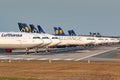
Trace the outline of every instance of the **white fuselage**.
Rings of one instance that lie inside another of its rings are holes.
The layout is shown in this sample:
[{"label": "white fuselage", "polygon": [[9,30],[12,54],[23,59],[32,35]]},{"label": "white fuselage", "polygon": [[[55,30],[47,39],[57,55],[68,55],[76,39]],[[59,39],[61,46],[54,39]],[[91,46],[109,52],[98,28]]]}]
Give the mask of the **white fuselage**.
[{"label": "white fuselage", "polygon": [[103,44],[104,40],[102,37],[95,37],[95,45]]},{"label": "white fuselage", "polygon": [[95,38],[94,37],[86,36],[81,36],[82,40],[82,43],[87,45],[88,43],[88,45],[93,44],[95,44]]},{"label": "white fuselage", "polygon": [[0,32],[0,48],[4,48],[17,49],[30,48],[38,46],[42,44],[44,42],[39,38],[40,37],[36,35],[31,33],[16,32]]},{"label": "white fuselage", "polygon": [[60,43],[60,41],[58,37],[51,34],[43,33],[39,33],[41,34],[37,33],[39,37],[41,35],[42,36],[41,39],[43,40],[43,44],[39,46],[45,47],[49,47],[56,46]]},{"label": "white fuselage", "polygon": [[36,34],[38,36],[43,40],[43,44],[42,44],[37,47],[41,47],[39,48],[44,47],[50,47],[58,45],[60,42],[59,38],[56,36],[50,34],[44,33],[33,33],[31,34]]},{"label": "white fuselage", "polygon": [[72,36],[58,36],[60,40],[60,44],[57,45],[61,46],[65,46],[64,45],[66,46],[75,44],[76,41],[74,40]]},{"label": "white fuselage", "polygon": [[46,34],[46,36],[48,36],[51,41],[51,42],[48,46],[48,47],[52,47],[56,46],[61,43],[59,37],[51,34]]},{"label": "white fuselage", "polygon": [[93,44],[95,43],[95,41],[94,37],[80,36],[59,36],[61,43],[59,44],[60,46],[67,45],[65,46],[70,45],[80,45]]},{"label": "white fuselage", "polygon": [[37,47],[41,48],[45,47],[52,43],[51,39],[49,38],[47,34],[35,33],[31,33],[34,34],[40,37],[41,40],[42,38],[43,43]]}]

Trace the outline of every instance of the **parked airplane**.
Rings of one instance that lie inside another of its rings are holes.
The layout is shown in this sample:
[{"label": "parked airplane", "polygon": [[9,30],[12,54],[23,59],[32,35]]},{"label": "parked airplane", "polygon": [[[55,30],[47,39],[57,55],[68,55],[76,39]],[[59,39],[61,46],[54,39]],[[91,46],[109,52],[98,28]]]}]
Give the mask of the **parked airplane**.
[{"label": "parked airplane", "polygon": [[[60,39],[63,41],[63,43],[66,43],[70,45],[84,45],[84,46],[89,44],[94,44],[95,43],[95,40],[94,37],[89,37],[89,36],[78,36],[78,35],[65,35],[65,33],[63,31],[60,27],[57,28],[57,27],[54,27],[54,30],[56,34],[56,30],[59,33],[55,35],[57,35],[60,36]],[[64,46],[65,44],[63,44]],[[62,42],[61,45],[62,45]],[[68,38],[66,39],[66,38]],[[75,33],[74,34],[75,34]],[[68,42],[68,43],[67,42]]]},{"label": "parked airplane", "polygon": [[28,33],[14,32],[0,32],[0,48],[5,49],[5,48],[14,49],[26,49],[26,54],[28,54],[28,51],[29,49],[40,45],[43,44],[43,40],[41,39],[40,38],[40,37],[34,34],[29,33],[28,35]]}]

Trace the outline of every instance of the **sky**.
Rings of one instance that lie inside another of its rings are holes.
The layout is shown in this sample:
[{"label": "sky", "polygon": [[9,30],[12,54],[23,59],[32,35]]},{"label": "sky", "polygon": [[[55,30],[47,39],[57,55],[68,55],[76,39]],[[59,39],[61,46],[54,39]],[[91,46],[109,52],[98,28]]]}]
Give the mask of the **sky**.
[{"label": "sky", "polygon": [[68,34],[67,30],[73,29],[78,34],[83,34],[81,35],[88,34],[90,33],[88,32],[99,32],[103,35],[107,35],[120,36],[120,0],[0,0],[0,32],[13,31],[18,32],[19,30],[17,23],[20,22],[30,24],[34,24],[36,27],[38,24],[42,26],[43,28],[47,33],[54,34],[53,26],[54,28],[54,26],[58,27],[58,26],[62,27],[65,33]]}]

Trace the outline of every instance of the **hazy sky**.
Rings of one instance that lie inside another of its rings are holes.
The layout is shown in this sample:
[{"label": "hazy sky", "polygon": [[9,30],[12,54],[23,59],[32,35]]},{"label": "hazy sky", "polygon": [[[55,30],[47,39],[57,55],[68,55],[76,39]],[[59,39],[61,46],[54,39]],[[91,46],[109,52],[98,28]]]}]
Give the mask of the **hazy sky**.
[{"label": "hazy sky", "polygon": [[67,35],[67,30],[69,29],[73,29],[75,30],[77,34],[89,34],[89,32],[99,32],[104,35],[120,35],[120,0],[0,0],[0,31],[19,31],[17,23],[20,22],[26,23],[29,24],[34,24],[35,26],[38,24],[42,26],[45,30],[46,32],[51,33],[53,34],[54,32],[53,27],[56,26],[61,26],[64,30],[64,31]]}]

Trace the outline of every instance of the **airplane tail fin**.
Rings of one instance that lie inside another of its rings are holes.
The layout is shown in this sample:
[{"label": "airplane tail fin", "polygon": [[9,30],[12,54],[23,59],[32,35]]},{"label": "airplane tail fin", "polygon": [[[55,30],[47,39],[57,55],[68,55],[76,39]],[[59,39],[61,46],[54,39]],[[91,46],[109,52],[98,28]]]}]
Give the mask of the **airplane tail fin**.
[{"label": "airplane tail fin", "polygon": [[76,34],[74,30],[71,30],[72,34],[72,35],[76,36]]},{"label": "airplane tail fin", "polygon": [[69,35],[74,36],[76,36],[76,34],[74,30],[68,30]]},{"label": "airplane tail fin", "polygon": [[59,31],[57,27],[54,27],[54,29],[55,35],[59,35]]},{"label": "airplane tail fin", "polygon": [[18,23],[19,29],[21,32],[25,32],[25,30],[22,24],[23,23]]},{"label": "airplane tail fin", "polygon": [[72,30],[68,30],[68,34],[71,36],[72,36],[71,31]]},{"label": "airplane tail fin", "polygon": [[39,31],[39,33],[45,33],[45,32],[39,24],[37,27]]},{"label": "airplane tail fin", "polygon": [[31,32],[34,33],[38,33],[37,27],[36,29],[35,26],[33,24],[29,24],[30,28],[31,28]]},{"label": "airplane tail fin", "polygon": [[19,28],[21,32],[30,32],[30,29],[26,23],[18,23]]},{"label": "airplane tail fin", "polygon": [[91,33],[90,31],[89,36],[93,36],[92,31]]},{"label": "airplane tail fin", "polygon": [[65,35],[65,34],[61,27],[58,27],[59,33],[61,35]]},{"label": "airplane tail fin", "polygon": [[98,31],[97,33],[97,37],[101,37],[101,35]]}]

